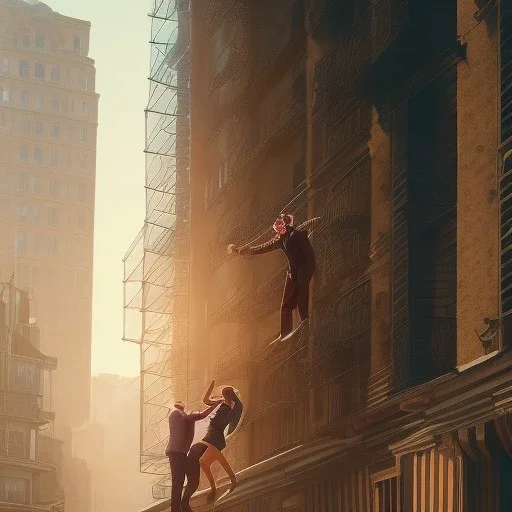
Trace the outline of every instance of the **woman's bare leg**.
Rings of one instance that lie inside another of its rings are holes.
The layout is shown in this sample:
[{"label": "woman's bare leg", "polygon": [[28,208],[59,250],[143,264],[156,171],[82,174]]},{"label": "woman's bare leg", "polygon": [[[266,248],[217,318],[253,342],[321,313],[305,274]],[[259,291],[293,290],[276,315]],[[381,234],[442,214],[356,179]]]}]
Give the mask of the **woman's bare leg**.
[{"label": "woman's bare leg", "polygon": [[214,476],[211,470],[211,464],[206,463],[208,462],[201,461],[200,464],[203,472],[207,478],[209,482],[211,489],[207,496],[207,501],[213,501],[215,498],[217,492],[216,483]]},{"label": "woman's bare leg", "polygon": [[231,481],[231,490],[233,490],[237,485],[237,481],[236,476],[232,468],[229,463],[225,457],[221,452],[217,450],[215,454],[216,459],[220,464],[224,470],[227,474]]}]

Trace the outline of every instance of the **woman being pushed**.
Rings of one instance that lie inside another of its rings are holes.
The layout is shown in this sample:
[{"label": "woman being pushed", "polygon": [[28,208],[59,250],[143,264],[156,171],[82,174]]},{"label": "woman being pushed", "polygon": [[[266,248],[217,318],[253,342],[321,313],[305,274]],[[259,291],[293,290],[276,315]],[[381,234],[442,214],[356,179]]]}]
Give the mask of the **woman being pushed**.
[{"label": "woman being pushed", "polygon": [[237,486],[236,476],[229,463],[221,452],[226,446],[226,438],[233,434],[239,424],[243,411],[243,405],[232,386],[222,388],[222,397],[210,397],[209,393],[204,397],[203,402],[208,405],[214,405],[220,398],[224,399],[215,414],[211,416],[209,426],[203,440],[193,445],[190,450],[187,457],[187,483],[182,500],[182,512],[191,512],[189,500],[199,487],[201,468],[207,477],[211,486],[211,490],[208,496],[208,500],[214,500],[216,493],[216,483],[211,470],[211,466],[215,461],[219,462],[231,480],[231,491]]}]

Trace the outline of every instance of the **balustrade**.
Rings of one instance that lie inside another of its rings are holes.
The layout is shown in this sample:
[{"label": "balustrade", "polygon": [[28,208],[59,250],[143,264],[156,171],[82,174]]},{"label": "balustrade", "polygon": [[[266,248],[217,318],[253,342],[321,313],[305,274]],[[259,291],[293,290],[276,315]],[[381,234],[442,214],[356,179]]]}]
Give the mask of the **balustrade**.
[{"label": "balustrade", "polygon": [[[259,416],[254,422],[254,448],[255,462],[259,462],[293,447],[302,441],[306,432],[305,409],[303,404],[299,402],[277,407],[270,407]],[[272,396],[268,396],[268,400],[273,401]]]},{"label": "balustrade", "polygon": [[362,26],[356,26],[329,50],[315,66],[314,79],[314,89],[315,93],[314,104],[314,113],[321,111],[326,111],[334,105],[347,106],[353,99],[351,92],[360,82],[366,61],[370,54],[369,45],[369,39],[367,33]]},{"label": "balustrade", "polygon": [[303,22],[302,1],[296,0],[289,11],[280,16],[275,16],[276,23],[266,23],[261,28],[262,37],[257,50],[257,56],[252,78],[253,82],[257,81],[260,86],[267,77],[286,54],[286,51],[301,41],[305,43],[303,28]]},{"label": "balustrade", "polygon": [[42,423],[46,423],[54,419],[54,413],[42,411],[42,397],[15,392],[0,391],[0,415],[16,418],[21,418]]}]

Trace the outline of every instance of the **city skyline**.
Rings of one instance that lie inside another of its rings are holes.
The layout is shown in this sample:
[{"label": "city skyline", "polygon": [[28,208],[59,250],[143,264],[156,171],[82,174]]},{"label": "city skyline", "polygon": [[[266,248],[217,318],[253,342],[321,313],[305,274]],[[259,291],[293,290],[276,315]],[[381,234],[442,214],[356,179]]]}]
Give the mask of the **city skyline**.
[{"label": "city skyline", "polygon": [[[121,304],[123,290],[122,279],[122,259],[127,248],[141,226],[144,208],[144,195],[142,186],[144,179],[144,109],[147,99],[147,85],[149,21],[145,22],[149,3],[136,4],[129,9],[119,0],[106,3],[99,0],[71,3],[64,0],[49,0],[46,4],[61,14],[91,22],[90,55],[95,61],[97,75],[96,89],[100,96],[99,100],[94,249],[92,352],[91,373],[95,375],[103,373],[111,373],[127,376],[137,376],[139,372],[139,358],[138,347],[122,341],[123,315]],[[112,36],[113,23],[119,16],[122,12],[122,22],[124,29]]]}]

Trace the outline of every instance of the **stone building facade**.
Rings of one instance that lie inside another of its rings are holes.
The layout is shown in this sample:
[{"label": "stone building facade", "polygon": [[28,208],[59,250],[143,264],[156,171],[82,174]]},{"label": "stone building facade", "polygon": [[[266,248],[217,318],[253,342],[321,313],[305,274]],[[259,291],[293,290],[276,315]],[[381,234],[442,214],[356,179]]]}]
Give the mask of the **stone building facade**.
[{"label": "stone building facade", "polygon": [[[197,405],[210,378],[237,386],[247,407],[243,423],[225,451],[239,473],[240,487],[216,501],[215,510],[230,512],[288,512],[509,511],[512,507],[512,494],[507,483],[512,475],[510,355],[512,295],[511,267],[512,83],[512,3],[505,0],[310,0],[282,1],[215,0],[191,3],[191,260],[189,353],[189,400]],[[295,213],[297,222],[321,216],[311,236],[319,263],[312,287],[310,322],[272,351],[267,348],[279,330],[279,308],[285,269],[282,253],[244,259],[226,254],[228,243],[243,244],[273,236],[269,227],[282,208]],[[194,503],[198,510],[211,510],[200,492]],[[169,505],[163,502],[146,510],[162,510]]]}]

